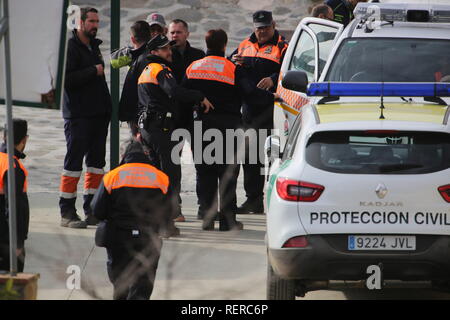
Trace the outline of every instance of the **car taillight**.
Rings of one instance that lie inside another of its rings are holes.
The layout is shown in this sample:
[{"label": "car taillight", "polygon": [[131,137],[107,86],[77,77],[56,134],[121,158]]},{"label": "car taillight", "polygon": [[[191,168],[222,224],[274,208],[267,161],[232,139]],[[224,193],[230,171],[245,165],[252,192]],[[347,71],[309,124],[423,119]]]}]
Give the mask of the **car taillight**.
[{"label": "car taillight", "polygon": [[278,195],[284,200],[290,201],[307,202],[313,202],[317,200],[320,196],[324,189],[324,187],[320,185],[313,184],[308,182],[297,181],[284,178],[278,178],[276,184]]},{"label": "car taillight", "polygon": [[438,188],[438,190],[445,201],[450,203],[450,184],[448,185],[442,186]]},{"label": "car taillight", "polygon": [[303,248],[308,246],[308,244],[307,240],[305,236],[299,236],[290,239],[284,243],[283,248]]}]

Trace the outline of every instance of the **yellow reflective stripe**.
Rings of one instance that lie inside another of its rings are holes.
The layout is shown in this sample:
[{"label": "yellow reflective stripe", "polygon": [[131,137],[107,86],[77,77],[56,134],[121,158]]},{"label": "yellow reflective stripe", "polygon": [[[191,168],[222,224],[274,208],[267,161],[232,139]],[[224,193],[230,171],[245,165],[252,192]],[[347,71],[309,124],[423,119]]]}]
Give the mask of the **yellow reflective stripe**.
[{"label": "yellow reflective stripe", "polygon": [[287,105],[282,103],[276,102],[275,105],[276,106],[296,116],[299,114],[299,111],[295,110],[296,109],[291,108]]}]

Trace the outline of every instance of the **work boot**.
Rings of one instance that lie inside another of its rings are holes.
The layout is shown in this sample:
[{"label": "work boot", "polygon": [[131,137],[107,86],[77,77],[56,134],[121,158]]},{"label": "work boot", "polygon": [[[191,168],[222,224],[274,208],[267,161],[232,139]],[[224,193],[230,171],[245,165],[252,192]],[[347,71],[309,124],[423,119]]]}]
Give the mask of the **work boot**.
[{"label": "work boot", "polygon": [[97,226],[99,222],[99,220],[92,214],[88,214],[90,215],[86,215],[85,222],[87,225],[88,226]]},{"label": "work boot", "polygon": [[255,199],[247,199],[241,206],[237,208],[236,213],[239,214],[248,214],[253,213],[258,214],[262,214],[264,213],[264,209],[263,198],[259,197]]},{"label": "work boot", "polygon": [[60,225],[63,227],[73,228],[80,229],[87,228],[87,224],[86,222],[81,220],[79,216],[75,213],[70,213],[72,214],[66,214],[62,216]]},{"label": "work boot", "polygon": [[170,223],[161,231],[160,232],[160,236],[163,238],[168,238],[181,235],[180,234],[180,229],[176,227],[174,223]]},{"label": "work boot", "polygon": [[219,213],[219,231],[232,231],[243,230],[243,223],[236,220],[236,215],[234,212],[230,212],[222,213],[223,212]]}]

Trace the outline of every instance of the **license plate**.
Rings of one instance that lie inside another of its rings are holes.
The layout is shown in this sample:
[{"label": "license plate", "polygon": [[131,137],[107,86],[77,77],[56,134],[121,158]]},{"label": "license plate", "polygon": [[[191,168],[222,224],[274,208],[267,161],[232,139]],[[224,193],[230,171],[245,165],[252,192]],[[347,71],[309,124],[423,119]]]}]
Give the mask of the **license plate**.
[{"label": "license plate", "polygon": [[352,235],[348,237],[348,249],[352,251],[363,250],[386,250],[384,251],[391,250],[393,251],[398,250],[406,251],[411,251],[416,249],[416,236],[409,236],[383,235],[385,236],[377,235]]}]

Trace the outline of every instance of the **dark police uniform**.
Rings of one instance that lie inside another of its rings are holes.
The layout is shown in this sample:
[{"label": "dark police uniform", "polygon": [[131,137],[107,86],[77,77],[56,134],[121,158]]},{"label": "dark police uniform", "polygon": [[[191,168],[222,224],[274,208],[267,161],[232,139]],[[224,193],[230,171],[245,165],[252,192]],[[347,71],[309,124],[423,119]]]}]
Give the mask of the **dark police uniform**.
[{"label": "dark police uniform", "polygon": [[90,47],[81,42],[77,35],[77,31],[73,30],[73,36],[68,43],[63,109],[64,129],[67,146],[67,151],[64,161],[64,170],[62,174],[60,186],[60,210],[62,217],[72,220],[79,220],[76,211],[75,205],[77,194],[77,187],[82,171],[84,157],[87,169],[85,174],[84,195],[84,203],[83,207],[86,215],[90,215],[90,202],[102,179],[104,172],[106,148],[106,141],[111,112],[111,99],[105,76],[97,76],[96,64],[104,64],[99,48],[102,41],[98,39],[91,40]]},{"label": "dark police uniform", "polygon": [[[263,78],[270,77],[274,83],[274,87],[269,90],[275,93],[280,70],[288,44],[280,34],[275,30],[274,36],[266,43],[260,46],[254,33],[247,39],[242,42],[232,55],[237,54],[241,55],[244,59],[243,67],[255,87]],[[254,101],[252,99],[246,98],[243,105],[243,118],[244,126],[248,129],[265,129],[269,130],[273,128],[273,103],[261,104]],[[262,207],[263,191],[265,178],[261,171],[265,165],[259,162],[255,164],[243,163],[244,177],[244,187],[246,192],[247,200],[245,204],[249,204],[253,207]],[[255,23],[263,22],[272,23],[272,16],[270,12],[264,11],[259,11],[254,14],[253,19]],[[265,140],[258,135],[257,141],[258,149],[263,148]],[[248,213],[244,210],[237,213]],[[258,153],[263,154],[259,149]]]},{"label": "dark police uniform", "polygon": [[[24,243],[27,238],[29,229],[29,204],[27,194],[27,179],[28,173],[20,160],[26,157],[24,154],[15,149],[14,162],[15,162],[16,204],[17,238],[17,249],[24,249]],[[0,270],[10,270],[9,238],[8,205],[8,185],[7,181],[8,159],[5,143],[0,148]],[[17,264],[19,272],[23,272],[24,268],[25,250],[18,258]]]},{"label": "dark police uniform", "polygon": [[[190,105],[199,104],[204,99],[204,95],[198,91],[186,89],[178,85],[171,70],[168,66],[169,62],[157,56],[151,55],[148,58],[148,64],[141,75],[138,81],[139,113],[139,121],[140,131],[145,144],[154,152],[154,157],[159,160],[159,168],[167,174],[171,181],[171,186],[173,198],[174,218],[180,215],[181,211],[179,200],[181,172],[181,165],[172,160],[172,149],[177,145],[178,141],[171,141],[171,137],[172,133],[175,128],[175,124],[179,115],[179,107],[178,103],[181,101]],[[169,43],[168,39],[164,36],[159,35],[149,42],[149,46],[163,47]]]},{"label": "dark police uniform", "polygon": [[[236,210],[236,185],[239,171],[236,155],[236,144],[230,155],[228,147],[235,142],[227,139],[226,129],[236,129],[241,127],[241,110],[242,99],[244,95],[262,103],[273,103],[274,97],[272,93],[257,89],[247,79],[241,67],[235,65],[224,57],[224,52],[208,51],[206,57],[191,64],[187,70],[184,85],[189,88],[200,90],[214,106],[214,109],[202,115],[202,136],[208,129],[217,129],[221,132],[223,139],[222,159],[217,159],[220,163],[207,164],[204,159],[196,165],[198,176],[199,191],[200,215],[205,215],[203,229],[212,229],[214,217],[219,208],[220,226],[218,230],[227,231],[236,226],[235,214]],[[203,143],[202,154],[208,143]],[[218,205],[217,194],[220,198],[220,209]],[[194,139],[202,139],[202,137],[194,137]],[[238,223],[237,228],[242,227]]]},{"label": "dark police uniform", "polygon": [[353,10],[350,3],[346,0],[329,0],[324,3],[331,7],[334,13],[334,21],[335,21],[344,25],[344,27],[346,26],[354,19]]},{"label": "dark police uniform", "polygon": [[97,193],[92,202],[92,209],[94,214],[99,220],[106,221],[105,244],[108,255],[107,271],[114,288],[114,300],[128,299],[139,300],[148,300],[152,292],[162,244],[159,234],[161,227],[166,224],[170,216],[168,195],[169,179],[165,174],[151,165],[148,157],[143,152],[139,143],[135,142],[128,148],[122,165],[105,175]]}]

